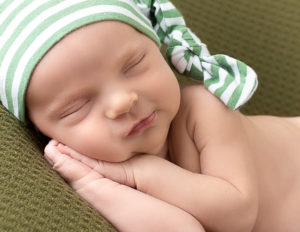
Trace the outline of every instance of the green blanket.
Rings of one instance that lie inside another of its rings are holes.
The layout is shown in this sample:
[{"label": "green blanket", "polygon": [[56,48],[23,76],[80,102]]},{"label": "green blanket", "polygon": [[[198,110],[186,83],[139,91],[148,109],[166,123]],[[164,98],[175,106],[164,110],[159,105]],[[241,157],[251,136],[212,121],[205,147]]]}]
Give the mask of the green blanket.
[{"label": "green blanket", "polygon": [[[212,1],[194,0],[173,0],[174,4],[180,9],[185,16],[187,23],[208,47],[211,53],[224,53],[244,61],[256,70],[259,80],[259,87],[253,98],[240,111],[250,114],[300,115],[300,93],[297,86],[300,82],[300,13],[300,0],[254,0],[228,1],[216,0]],[[0,105],[0,231],[115,231],[113,227],[85,202],[79,198],[65,182],[50,167],[42,157],[44,141],[34,130],[25,127],[12,116]],[[184,84],[188,81],[178,74],[179,81]]]}]

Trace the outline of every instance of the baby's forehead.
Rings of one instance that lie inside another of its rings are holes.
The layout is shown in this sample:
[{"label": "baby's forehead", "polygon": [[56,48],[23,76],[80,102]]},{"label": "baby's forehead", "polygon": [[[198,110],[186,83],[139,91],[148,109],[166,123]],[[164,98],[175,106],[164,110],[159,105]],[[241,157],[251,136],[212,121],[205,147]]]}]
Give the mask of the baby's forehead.
[{"label": "baby's forehead", "polygon": [[[65,94],[67,90],[74,89],[76,90],[74,95],[78,94],[79,90],[84,90],[84,87],[100,81],[103,84],[110,81],[109,75],[117,75],[118,70],[123,71],[129,66],[137,62],[147,54],[154,51],[155,47],[160,55],[157,45],[150,39],[132,28],[131,26],[120,22],[112,22],[110,21],[91,24],[82,29],[74,31],[50,49],[46,55],[41,60],[35,69],[31,76],[28,87],[28,92],[35,96],[37,91],[39,93],[36,98],[47,98],[46,93],[51,94],[51,92],[44,91],[40,92],[40,88],[52,88],[56,91],[60,86],[64,86],[60,91]],[[114,36],[117,31],[119,36]],[[87,42],[82,44],[82,40]],[[92,78],[96,75],[97,78]]]},{"label": "baby's forehead", "polygon": [[113,21],[107,21],[103,22],[99,22],[87,25],[70,33],[57,43],[44,55],[36,66],[32,75],[39,73],[40,75],[47,74],[43,68],[44,67],[49,67],[48,72],[52,73],[56,76],[55,72],[64,69],[77,70],[79,73],[81,67],[90,66],[95,63],[99,65],[104,64],[107,62],[113,62],[117,65],[121,65],[128,60],[133,58],[136,53],[143,53],[147,47],[154,45],[157,49],[159,47],[149,38],[133,28],[132,26],[121,22]]}]

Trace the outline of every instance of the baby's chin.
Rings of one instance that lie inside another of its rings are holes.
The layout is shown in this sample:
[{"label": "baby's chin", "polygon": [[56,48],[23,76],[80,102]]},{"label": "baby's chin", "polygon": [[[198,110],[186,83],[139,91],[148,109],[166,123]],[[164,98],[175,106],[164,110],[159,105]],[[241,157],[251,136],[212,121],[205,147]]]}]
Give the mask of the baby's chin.
[{"label": "baby's chin", "polygon": [[152,144],[148,144],[148,149],[143,150],[143,152],[139,152],[143,154],[144,154],[157,156],[162,158],[166,158],[168,153],[168,145],[166,137],[168,136],[161,136],[163,137],[162,139],[158,139],[154,142]]}]

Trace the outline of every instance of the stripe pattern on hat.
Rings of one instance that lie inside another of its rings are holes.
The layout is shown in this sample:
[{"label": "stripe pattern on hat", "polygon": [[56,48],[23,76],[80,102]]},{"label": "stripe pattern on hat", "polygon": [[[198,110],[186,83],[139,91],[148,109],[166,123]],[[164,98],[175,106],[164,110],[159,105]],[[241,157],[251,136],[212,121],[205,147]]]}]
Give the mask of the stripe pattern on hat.
[{"label": "stripe pattern on hat", "polygon": [[124,22],[131,25],[147,35],[160,45],[160,41],[152,27],[151,23],[131,0],[28,0],[18,1],[4,0],[0,2],[0,99],[3,105],[19,119],[25,123],[25,96],[28,83],[31,75],[36,65],[45,54],[53,45],[67,34],[80,27],[94,22],[106,20],[116,20]]},{"label": "stripe pattern on hat", "polygon": [[202,80],[205,87],[211,92],[222,100],[230,109],[234,110],[238,108],[249,100],[255,91],[258,85],[257,76],[254,70],[243,62],[228,56],[220,54],[211,56],[206,46],[186,25],[184,19],[181,14],[169,0],[135,0],[138,5],[148,17],[155,17],[155,20],[152,19],[153,25],[156,32],[160,38],[161,42],[168,44],[167,55],[171,62],[179,73],[183,73],[195,79]]}]

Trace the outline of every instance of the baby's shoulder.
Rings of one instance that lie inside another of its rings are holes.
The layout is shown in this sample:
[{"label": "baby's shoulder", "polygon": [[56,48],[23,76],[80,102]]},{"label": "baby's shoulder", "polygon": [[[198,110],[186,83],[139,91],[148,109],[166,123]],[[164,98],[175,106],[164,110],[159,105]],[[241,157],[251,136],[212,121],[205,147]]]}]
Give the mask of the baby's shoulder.
[{"label": "baby's shoulder", "polygon": [[207,118],[211,120],[215,116],[220,116],[226,114],[231,114],[233,111],[228,108],[222,101],[210,92],[202,85],[190,85],[182,88],[181,91],[181,100],[180,111],[187,111],[192,116],[196,116],[196,121]]},{"label": "baby's shoulder", "polygon": [[[215,96],[210,96],[211,94],[203,85],[199,84],[194,84],[196,85],[188,85],[181,87],[181,99],[182,103],[188,103],[202,99],[204,104],[206,102],[206,98],[214,97]],[[199,102],[200,104],[202,103],[200,102]]]},{"label": "baby's shoulder", "polygon": [[177,114],[172,123],[171,131],[172,137],[181,138],[175,141],[185,141],[185,144],[187,144],[185,137],[190,139],[195,142],[194,137],[196,132],[200,128],[204,135],[201,135],[201,137],[206,136],[205,129],[206,128],[210,129],[212,124],[219,119],[220,113],[221,109],[225,108],[224,111],[227,108],[217,97],[212,94],[202,85],[189,85],[181,88],[181,100],[179,110]]},{"label": "baby's shoulder", "polygon": [[[186,120],[186,124],[193,135],[196,142],[198,146],[204,146],[204,143],[199,144],[201,141],[208,140],[213,137],[215,140],[224,138],[221,135],[236,133],[241,130],[240,123],[242,123],[241,118],[242,116],[238,110],[234,111],[230,110],[221,100],[211,93],[202,85],[193,85],[182,88],[181,95],[181,104],[179,112],[179,115],[186,115],[180,118]],[[199,138],[197,140],[195,136]]]}]

